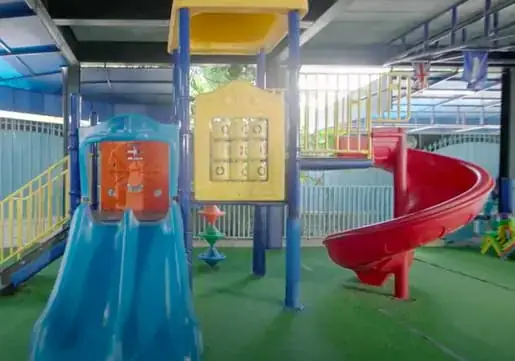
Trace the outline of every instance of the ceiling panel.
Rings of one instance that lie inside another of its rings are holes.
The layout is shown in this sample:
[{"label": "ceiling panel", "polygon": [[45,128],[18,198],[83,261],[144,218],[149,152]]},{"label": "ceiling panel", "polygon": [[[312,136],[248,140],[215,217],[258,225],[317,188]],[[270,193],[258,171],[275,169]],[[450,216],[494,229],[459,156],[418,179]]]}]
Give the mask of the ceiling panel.
[{"label": "ceiling panel", "polygon": [[168,27],[149,27],[109,26],[73,26],[72,29],[78,41],[103,41],[126,42],[166,42],[168,35]]}]

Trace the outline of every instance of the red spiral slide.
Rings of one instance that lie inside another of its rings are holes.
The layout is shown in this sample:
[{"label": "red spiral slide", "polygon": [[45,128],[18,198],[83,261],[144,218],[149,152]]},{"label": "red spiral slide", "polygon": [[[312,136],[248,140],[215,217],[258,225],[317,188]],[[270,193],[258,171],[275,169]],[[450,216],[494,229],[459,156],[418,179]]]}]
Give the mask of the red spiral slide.
[{"label": "red spiral slide", "polygon": [[[494,180],[485,170],[473,164],[456,159],[414,149],[407,149],[405,134],[400,128],[384,128],[373,131],[372,139],[375,167],[394,173],[394,219],[389,221],[328,235],[324,242],[331,260],[343,267],[353,270],[362,283],[377,286],[382,286],[392,274],[395,278],[395,297],[405,299],[409,297],[408,274],[414,255],[414,249],[436,240],[470,222],[481,210],[494,186]],[[363,139],[362,144],[368,143]]]}]

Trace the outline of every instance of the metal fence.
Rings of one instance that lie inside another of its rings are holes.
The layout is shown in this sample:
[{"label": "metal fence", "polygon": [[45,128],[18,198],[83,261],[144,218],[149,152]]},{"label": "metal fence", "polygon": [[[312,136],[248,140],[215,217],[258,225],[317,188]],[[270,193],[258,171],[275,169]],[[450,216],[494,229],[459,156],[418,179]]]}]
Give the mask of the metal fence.
[{"label": "metal fence", "polygon": [[0,168],[2,171],[0,174],[0,200],[2,199],[22,186],[27,182],[42,172],[48,167],[63,158],[63,144],[62,125],[22,120],[4,118],[0,118]]},{"label": "metal fence", "polygon": [[[302,203],[301,214],[302,227],[303,231],[302,235],[303,239],[317,239],[325,237],[329,233],[354,228],[390,219],[392,216],[393,186],[357,186],[330,186],[326,187],[312,186],[303,186],[301,196]],[[227,205],[219,207],[226,213],[218,222],[217,226],[225,235],[228,240],[252,239],[253,219],[253,207],[246,205]],[[198,215],[198,209],[194,215],[191,229],[194,235],[202,231],[207,225],[204,219]]]},{"label": "metal fence", "polygon": [[[390,174],[374,169],[324,172],[307,172],[303,174],[302,197],[302,212],[303,234],[304,239],[325,237],[329,233],[361,226],[390,219],[392,215],[392,200],[393,190]],[[19,187],[59,159],[62,153],[62,126],[7,119],[0,119],[0,168],[8,171],[0,174],[0,200]],[[419,147],[429,151],[452,156],[476,163],[488,170],[493,176],[497,176],[499,149],[499,135],[474,134],[434,135],[419,137]],[[253,211],[252,206],[231,205],[222,207],[226,214],[219,222],[218,226],[228,239],[252,239]],[[195,214],[191,228],[195,234],[204,229],[206,223],[195,213],[199,210],[194,210]]]},{"label": "metal fence", "polygon": [[[329,233],[350,229],[391,219],[393,215],[393,189],[391,175],[374,169],[324,172],[310,172],[304,174],[301,197],[301,209],[302,235],[303,239],[318,239],[323,238]],[[422,146],[425,150],[466,160],[478,164],[488,170],[493,176],[497,178],[499,147],[499,137],[495,135],[476,134],[472,135],[457,134],[438,138]],[[227,213],[217,225],[221,231],[225,233],[228,240],[252,239],[253,210],[252,206],[234,205],[220,207]],[[192,231],[196,234],[202,230],[206,225],[205,221],[198,215],[193,216]],[[336,181],[341,182],[352,182],[355,184],[335,184]]]}]

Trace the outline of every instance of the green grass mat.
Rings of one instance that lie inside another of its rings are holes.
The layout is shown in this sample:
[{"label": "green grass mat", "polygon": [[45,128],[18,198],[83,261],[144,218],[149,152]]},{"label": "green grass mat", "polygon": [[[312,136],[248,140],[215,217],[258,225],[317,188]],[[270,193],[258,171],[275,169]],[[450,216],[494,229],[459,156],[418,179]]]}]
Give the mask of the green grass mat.
[{"label": "green grass mat", "polygon": [[[347,361],[369,360],[394,361],[444,361],[448,360],[471,361],[514,361],[515,349],[510,342],[515,332],[515,264],[464,250],[442,249],[435,248],[419,250],[411,274],[412,302],[399,302],[390,297],[391,285],[381,289],[363,287],[355,282],[353,274],[334,265],[328,260],[325,249],[303,249],[302,268],[302,300],[306,307],[302,312],[283,311],[282,304],[284,289],[284,252],[270,252],[267,259],[268,273],[265,279],[253,279],[249,274],[251,263],[251,249],[223,249],[228,258],[217,270],[211,270],[199,263],[195,264],[195,305],[203,333],[205,348],[204,361],[316,361],[320,360]],[[14,297],[0,298],[0,360],[5,361],[26,361],[27,357],[30,329],[44,306],[57,272],[57,266],[53,265],[36,277]]]}]

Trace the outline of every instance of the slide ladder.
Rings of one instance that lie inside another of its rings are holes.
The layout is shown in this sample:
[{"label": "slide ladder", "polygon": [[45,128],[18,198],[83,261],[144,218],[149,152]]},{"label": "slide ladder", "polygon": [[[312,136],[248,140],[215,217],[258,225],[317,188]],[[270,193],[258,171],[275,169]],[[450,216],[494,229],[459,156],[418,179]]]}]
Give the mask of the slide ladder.
[{"label": "slide ladder", "polygon": [[70,217],[69,212],[69,158],[65,157],[52,165],[20,188],[0,201],[0,292],[8,293],[27,280],[63,254]]}]

